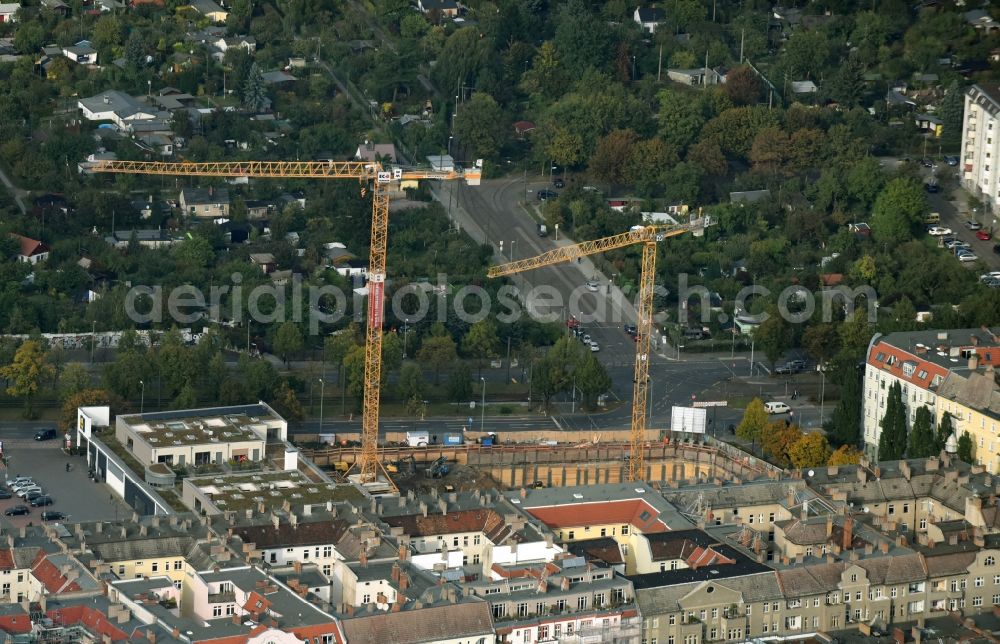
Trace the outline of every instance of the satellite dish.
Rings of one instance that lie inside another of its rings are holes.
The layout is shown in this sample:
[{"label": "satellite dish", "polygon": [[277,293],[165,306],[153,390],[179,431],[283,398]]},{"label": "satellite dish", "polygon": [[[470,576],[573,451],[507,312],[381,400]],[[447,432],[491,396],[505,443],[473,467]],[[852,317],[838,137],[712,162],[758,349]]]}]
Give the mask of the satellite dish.
[{"label": "satellite dish", "polygon": [[810,469],[808,472],[808,476],[811,477],[813,477],[815,474],[814,470]]},{"label": "satellite dish", "polygon": [[853,502],[849,502],[849,507],[853,507],[854,505],[854,503]]},{"label": "satellite dish", "polygon": [[867,506],[863,507],[863,513],[867,513],[869,512],[869,508]]}]

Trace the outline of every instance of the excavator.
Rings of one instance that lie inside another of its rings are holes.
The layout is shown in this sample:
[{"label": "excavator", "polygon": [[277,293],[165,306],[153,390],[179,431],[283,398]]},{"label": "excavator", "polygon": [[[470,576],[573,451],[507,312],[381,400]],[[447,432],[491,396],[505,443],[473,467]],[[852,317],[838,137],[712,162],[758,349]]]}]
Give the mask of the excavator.
[{"label": "excavator", "polygon": [[394,461],[390,462],[386,464],[386,469],[389,474],[408,476],[412,476],[416,473],[417,467],[415,459],[411,454]]}]

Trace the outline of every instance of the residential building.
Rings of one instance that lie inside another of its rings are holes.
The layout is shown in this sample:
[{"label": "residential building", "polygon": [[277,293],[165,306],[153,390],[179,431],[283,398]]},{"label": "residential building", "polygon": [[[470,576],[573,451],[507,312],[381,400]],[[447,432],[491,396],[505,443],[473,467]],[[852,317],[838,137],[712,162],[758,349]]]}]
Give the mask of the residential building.
[{"label": "residential building", "polygon": [[970,356],[977,355],[975,365],[1000,364],[1000,340],[991,332],[981,329],[958,329],[960,330],[899,332],[883,336],[877,333],[872,339],[867,352],[863,390],[863,436],[866,454],[873,459],[877,457],[878,446],[889,388],[897,382],[901,387],[908,428],[912,425],[918,406],[927,406],[934,416],[938,391],[945,378],[952,372],[968,373],[970,364]]},{"label": "residential building", "polygon": [[703,67],[704,68],[682,69],[667,69],[667,75],[670,80],[687,85],[693,86],[717,85],[723,82],[721,74],[714,69]]},{"label": "residential building", "polygon": [[227,188],[216,188],[211,186],[207,188],[184,188],[179,195],[179,202],[181,210],[186,214],[200,218],[219,218],[228,217],[230,206],[230,196]]},{"label": "residential building", "polygon": [[199,409],[116,416],[115,422],[115,437],[142,465],[149,465],[159,463],[176,466],[193,466],[231,462],[257,462],[263,459],[269,438],[284,441],[287,436],[287,422],[264,402],[252,405]]},{"label": "residential building", "polygon": [[635,594],[631,582],[615,574],[612,569],[586,562],[582,557],[564,556],[547,563],[506,565],[494,564],[485,578],[464,585],[471,594],[488,599],[499,641],[519,644],[551,641],[572,642],[639,644],[641,637],[641,622],[635,603]]},{"label": "residential building", "polygon": [[994,85],[977,85],[966,90],[961,142],[961,178],[963,186],[973,194],[988,204],[992,208],[1000,207],[1000,168],[997,163],[1000,158],[1000,122],[997,117],[1000,112],[1000,90]]},{"label": "residential building", "polygon": [[418,0],[418,8],[424,13],[438,12],[441,16],[451,18],[457,17],[459,12],[459,6],[456,0]]},{"label": "residential building", "polygon": [[488,602],[474,601],[455,605],[445,604],[400,612],[381,612],[369,615],[359,616],[343,621],[343,629],[350,644],[474,644],[488,644],[496,641]]},{"label": "residential building", "polygon": [[110,121],[114,123],[121,129],[126,129],[130,122],[154,119],[159,115],[157,111],[125,93],[117,90],[109,90],[91,97],[83,98],[78,101],[78,106],[83,117],[92,121]]},{"label": "residential building", "polygon": [[18,243],[17,254],[18,261],[26,263],[35,264],[46,261],[49,257],[50,250],[48,246],[42,242],[34,239],[13,233],[10,233],[10,237]]},{"label": "residential building", "polygon": [[640,26],[645,31],[653,35],[657,28],[666,18],[666,14],[662,9],[650,7],[637,7],[634,12],[633,17],[634,22]]},{"label": "residential building", "polygon": [[84,40],[74,45],[62,48],[62,52],[65,57],[79,64],[98,65],[98,51],[92,47],[90,41]]},{"label": "residential building", "polygon": [[972,438],[975,464],[982,466],[991,474],[1000,473],[1000,435],[997,430],[1000,419],[1000,386],[997,382],[995,367],[989,363],[982,369],[978,369],[978,355],[969,356],[969,370],[967,374],[949,373],[939,388],[936,410],[936,422],[940,423],[945,413],[951,417],[955,438],[961,437],[966,431]]},{"label": "residential building", "polygon": [[397,163],[397,152],[394,143],[377,144],[372,141],[366,140],[363,144],[358,147],[355,155],[355,159],[365,161],[379,161],[385,163]]},{"label": "residential building", "polygon": [[254,253],[249,255],[251,263],[258,267],[265,274],[269,274],[275,271],[277,266],[274,256],[270,253]]},{"label": "residential building", "polygon": [[184,238],[177,234],[173,234],[166,230],[160,229],[138,229],[134,230],[117,230],[104,237],[104,242],[118,249],[126,249],[133,241],[141,247],[154,249],[168,247],[181,242]]},{"label": "residential building", "polygon": [[211,21],[217,24],[221,24],[226,22],[228,16],[228,12],[212,0],[191,0],[190,5],[193,9],[207,18]]},{"label": "residential building", "polygon": [[450,155],[431,155],[426,157],[432,169],[441,172],[451,172],[455,170],[455,163],[453,157]]},{"label": "residential building", "polygon": [[11,23],[17,21],[17,15],[21,8],[21,3],[0,3],[0,23]]}]

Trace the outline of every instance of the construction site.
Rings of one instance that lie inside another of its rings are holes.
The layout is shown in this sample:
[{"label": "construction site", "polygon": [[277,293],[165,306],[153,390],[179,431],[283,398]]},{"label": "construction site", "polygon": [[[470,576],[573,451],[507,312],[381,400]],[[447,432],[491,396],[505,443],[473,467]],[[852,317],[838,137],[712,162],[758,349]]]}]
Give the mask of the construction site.
[{"label": "construction site", "polygon": [[[247,178],[284,178],[358,181],[362,198],[371,191],[372,213],[367,292],[362,429],[358,448],[333,447],[308,451],[315,462],[373,494],[394,494],[403,489],[472,489],[481,487],[558,486],[646,480],[665,481],[764,473],[766,465],[734,449],[693,443],[671,444],[647,428],[650,341],[653,334],[653,299],[657,245],[672,237],[688,233],[700,235],[711,221],[694,216],[685,224],[634,226],[627,232],[581,243],[560,246],[535,256],[494,266],[487,271],[490,278],[500,278],[543,267],[573,262],[588,256],[637,245],[641,247],[641,266],[636,302],[635,348],[630,427],[600,436],[574,436],[566,432],[520,435],[505,432],[502,446],[495,435],[462,437],[455,446],[430,449],[426,447],[391,448],[387,446],[406,442],[390,435],[380,437],[379,423],[389,206],[389,199],[403,183],[426,180],[459,181],[478,186],[483,172],[481,160],[469,169],[448,170],[387,168],[376,162],[358,161],[336,162],[239,162],[175,163],[114,160],[95,164],[95,172],[200,177]],[[299,442],[309,444],[308,437],[300,436]]]}]

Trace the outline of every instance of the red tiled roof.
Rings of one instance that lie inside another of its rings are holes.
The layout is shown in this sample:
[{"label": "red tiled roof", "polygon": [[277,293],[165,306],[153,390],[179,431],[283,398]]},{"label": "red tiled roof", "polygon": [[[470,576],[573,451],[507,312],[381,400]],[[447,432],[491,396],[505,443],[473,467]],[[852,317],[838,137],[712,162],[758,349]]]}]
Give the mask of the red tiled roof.
[{"label": "red tiled roof", "polygon": [[101,636],[106,635],[110,637],[112,641],[128,641],[129,637],[127,633],[117,628],[104,613],[97,609],[83,604],[62,607],[47,611],[47,616],[58,624],[69,625],[82,624],[92,631]]},{"label": "red tiled roof", "polygon": [[617,501],[595,502],[542,507],[528,508],[528,512],[551,528],[559,528],[594,525],[621,524],[628,524],[643,533],[657,533],[669,531],[667,527],[658,517],[658,511],[643,499],[627,499]]},{"label": "red tiled roof", "polygon": [[270,606],[270,601],[255,591],[252,591],[248,596],[247,600],[244,605],[243,609],[257,617],[269,610]]},{"label": "red tiled roof", "polygon": [[46,589],[50,593],[55,594],[65,592],[74,592],[82,589],[75,581],[69,581],[52,562],[48,561],[46,553],[40,549],[32,565],[32,574]]},{"label": "red tiled roof", "polygon": [[[10,634],[24,634],[30,632],[32,628],[31,620],[27,613],[22,611],[18,614],[6,614],[0,617],[0,630]],[[12,610],[18,610],[17,608]]]},{"label": "red tiled roof", "polygon": [[19,255],[26,257],[30,257],[47,252],[49,252],[49,247],[40,241],[36,240],[13,233],[10,233],[10,236],[20,243]]},{"label": "red tiled roof", "polygon": [[[941,366],[923,359],[905,350],[894,347],[884,342],[878,342],[871,350],[867,359],[867,363],[889,373],[909,383],[924,389],[929,389],[935,376],[939,376],[943,379],[950,371]],[[912,362],[916,364],[910,376],[906,376],[903,371],[903,362]],[[888,359],[893,358],[893,363],[889,366]],[[882,360],[877,359],[882,354]],[[924,377],[920,377],[923,372]]]},{"label": "red tiled roof", "polygon": [[820,275],[820,280],[824,286],[835,286],[841,284],[843,281],[844,277],[842,273],[831,273]]},{"label": "red tiled roof", "polygon": [[391,527],[402,527],[405,534],[418,537],[482,531],[491,542],[496,543],[509,536],[517,539],[518,537],[497,512],[491,509],[476,509],[470,510],[450,511],[446,514],[410,515],[383,517],[383,521]]},{"label": "red tiled roof", "polygon": [[0,551],[0,570],[11,570],[15,568],[12,549],[5,549]]}]

